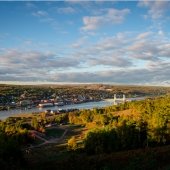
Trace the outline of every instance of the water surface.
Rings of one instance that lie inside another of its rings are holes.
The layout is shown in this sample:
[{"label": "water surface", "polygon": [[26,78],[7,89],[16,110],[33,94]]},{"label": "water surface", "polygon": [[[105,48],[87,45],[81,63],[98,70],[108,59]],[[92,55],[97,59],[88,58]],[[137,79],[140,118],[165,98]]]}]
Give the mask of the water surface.
[{"label": "water surface", "polygon": [[[88,102],[79,104],[75,104],[60,106],[49,107],[41,108],[36,108],[36,107],[29,109],[14,109],[6,111],[0,111],[0,119],[3,120],[7,118],[8,117],[18,114],[23,113],[27,113],[40,112],[50,109],[50,110],[67,109],[85,109],[100,108],[108,106],[114,105],[123,101],[120,100],[119,102],[119,100],[115,102],[114,103],[114,99],[107,99],[105,100],[104,100],[96,102]],[[139,98],[127,98],[127,100],[142,100],[146,97],[141,97]]]}]

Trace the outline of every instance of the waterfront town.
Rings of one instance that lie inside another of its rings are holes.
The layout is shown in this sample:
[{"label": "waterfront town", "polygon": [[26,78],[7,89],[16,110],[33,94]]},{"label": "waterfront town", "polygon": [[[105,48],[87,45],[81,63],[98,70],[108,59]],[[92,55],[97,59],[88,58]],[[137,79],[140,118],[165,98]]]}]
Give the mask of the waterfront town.
[{"label": "waterfront town", "polygon": [[44,107],[61,106],[71,104],[77,104],[85,102],[95,101],[99,101],[102,99],[100,98],[96,99],[90,96],[78,95],[77,97],[76,95],[70,96],[69,97],[65,95],[63,96],[50,96],[44,99],[31,99],[27,98],[22,95],[18,102],[15,102],[13,101],[7,104],[8,107],[15,108],[23,108],[25,107],[29,109],[29,108],[36,107]]},{"label": "waterfront town", "polygon": [[116,93],[116,98],[129,97],[137,97],[154,95],[158,95],[165,94],[169,92],[169,88],[164,87],[158,88],[160,87],[147,87],[123,86],[99,85],[84,85],[80,86],[77,85],[71,86],[25,86],[5,85],[0,85],[0,110],[9,110],[18,108],[25,109],[23,108],[30,109],[34,107],[45,107],[60,106],[74,104],[78,104],[87,102],[91,102],[100,101],[104,99],[110,98],[114,99]]},{"label": "waterfront town", "polygon": [[6,110],[18,108],[25,108],[29,109],[33,107],[44,107],[61,106],[73,104],[78,104],[87,102],[100,101],[105,98],[109,97],[109,94],[103,91],[99,91],[101,92],[97,95],[99,96],[94,96],[94,92],[91,92],[87,91],[86,94],[71,93],[71,94],[66,93],[58,95],[56,93],[50,94],[52,93],[47,94],[43,93],[45,94],[35,96],[31,96],[27,91],[24,91],[24,93],[17,97],[12,95],[5,95],[7,96],[1,95],[0,98],[0,109],[2,110]]}]

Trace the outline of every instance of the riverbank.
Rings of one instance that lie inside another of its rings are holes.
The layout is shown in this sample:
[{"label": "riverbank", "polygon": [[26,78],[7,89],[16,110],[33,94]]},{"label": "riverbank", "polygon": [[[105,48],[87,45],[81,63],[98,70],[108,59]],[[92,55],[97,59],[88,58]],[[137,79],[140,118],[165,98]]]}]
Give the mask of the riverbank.
[{"label": "riverbank", "polygon": [[[121,100],[116,101],[113,99],[104,99],[106,100],[92,102],[88,102],[77,104],[66,105],[62,106],[58,106],[42,108],[38,108],[24,109],[16,109],[5,111],[0,111],[0,119],[3,120],[9,117],[18,115],[19,114],[23,114],[36,113],[43,112],[47,110],[51,110],[66,109],[85,109],[100,108],[109,106],[119,104],[117,103],[125,102]],[[147,97],[140,97],[136,98],[127,98],[127,101],[138,100],[143,100]]]},{"label": "riverbank", "polygon": [[112,99],[107,100],[109,99],[105,100],[104,100],[96,102],[97,101],[93,102],[89,102],[77,104],[67,105],[62,106],[58,106],[42,108],[38,108],[24,109],[25,110],[21,109],[16,109],[5,111],[0,111],[0,119],[3,120],[9,117],[18,115],[22,114],[37,113],[43,112],[47,110],[51,110],[66,109],[91,109],[97,107],[99,108],[112,105],[114,104],[114,100]]}]

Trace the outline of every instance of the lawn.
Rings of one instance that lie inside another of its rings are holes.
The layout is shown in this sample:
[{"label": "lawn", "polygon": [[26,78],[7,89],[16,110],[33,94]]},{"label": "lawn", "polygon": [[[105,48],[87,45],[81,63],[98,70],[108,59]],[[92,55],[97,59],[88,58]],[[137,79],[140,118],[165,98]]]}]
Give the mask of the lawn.
[{"label": "lawn", "polygon": [[48,128],[50,129],[46,129],[46,134],[45,132],[46,137],[44,137],[48,139],[55,138],[60,138],[63,134],[65,130],[64,129],[54,128]]},{"label": "lawn", "polygon": [[44,143],[44,141],[40,139],[36,138],[32,144],[34,146]]}]

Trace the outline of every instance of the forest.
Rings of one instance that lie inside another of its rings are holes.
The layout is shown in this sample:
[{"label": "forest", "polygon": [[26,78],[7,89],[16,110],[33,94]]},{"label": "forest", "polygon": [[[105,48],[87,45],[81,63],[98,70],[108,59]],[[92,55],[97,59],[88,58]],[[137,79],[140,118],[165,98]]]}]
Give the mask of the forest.
[{"label": "forest", "polygon": [[86,126],[92,126],[96,127],[89,132],[88,132],[84,141],[84,148],[87,152],[92,153],[99,153],[108,152],[145,147],[146,147],[170,144],[170,96],[153,99],[149,99],[142,101],[136,101],[109,107],[101,109],[97,109],[86,111],[86,110],[79,112],[69,114],[69,122],[76,124],[83,124]]},{"label": "forest", "polygon": [[[140,101],[136,101],[128,102],[103,108],[96,108],[89,110],[77,110],[72,112],[59,114],[49,118],[45,113],[42,113],[37,116],[33,116],[28,118],[12,118],[12,117],[0,122],[0,158],[1,166],[7,169],[17,169],[22,167],[24,169],[30,168],[35,169],[38,167],[42,167],[42,169],[60,167],[60,169],[77,169],[77,167],[92,169],[97,169],[97,161],[101,166],[101,169],[125,169],[125,166],[133,169],[144,160],[144,169],[166,168],[170,168],[170,164],[168,162],[170,155],[167,154],[165,159],[162,160],[157,152],[149,151],[147,150],[154,148],[161,148],[168,147],[167,151],[169,154],[170,136],[170,95],[166,95],[161,97],[150,98]],[[46,132],[46,125],[50,123],[55,123],[59,126],[64,123],[69,126],[76,125],[86,128],[85,133],[81,133],[81,141],[74,135],[69,136],[66,143],[61,151],[65,156],[59,159],[57,156],[47,161],[38,160],[36,164],[30,164],[29,159],[25,159],[25,154],[24,149],[29,143],[33,143],[34,139],[30,135],[29,131],[33,129],[42,133]],[[140,149],[139,160],[135,162],[135,157],[133,164],[125,154],[128,152],[130,158],[135,153],[139,151]],[[124,159],[130,161],[120,165],[115,160],[118,153],[121,161]],[[92,161],[95,166],[91,166],[90,162]],[[151,161],[151,165],[146,161]],[[74,164],[71,163],[71,158]],[[147,155],[143,155],[144,152]],[[106,163],[114,161],[112,163]],[[81,165],[83,162],[84,166]]]}]

